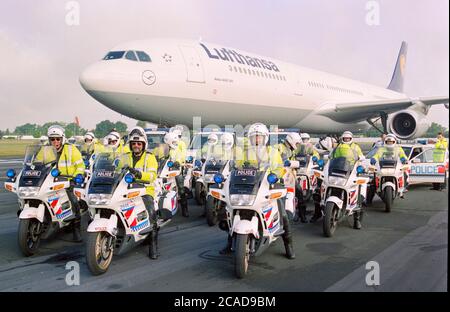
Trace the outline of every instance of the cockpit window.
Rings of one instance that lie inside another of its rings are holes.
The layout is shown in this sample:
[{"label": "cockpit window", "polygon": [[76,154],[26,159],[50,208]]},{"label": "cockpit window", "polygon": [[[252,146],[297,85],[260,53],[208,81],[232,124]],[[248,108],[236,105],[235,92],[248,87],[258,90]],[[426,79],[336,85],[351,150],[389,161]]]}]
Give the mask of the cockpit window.
[{"label": "cockpit window", "polygon": [[129,51],[125,54],[125,58],[129,60],[136,61],[137,61],[137,58],[134,52],[135,51]]},{"label": "cockpit window", "polygon": [[118,59],[122,58],[125,53],[125,51],[112,51],[108,53],[103,59],[104,60]]},{"label": "cockpit window", "polygon": [[151,62],[150,56],[146,53],[142,51],[136,51],[138,57],[141,62]]}]

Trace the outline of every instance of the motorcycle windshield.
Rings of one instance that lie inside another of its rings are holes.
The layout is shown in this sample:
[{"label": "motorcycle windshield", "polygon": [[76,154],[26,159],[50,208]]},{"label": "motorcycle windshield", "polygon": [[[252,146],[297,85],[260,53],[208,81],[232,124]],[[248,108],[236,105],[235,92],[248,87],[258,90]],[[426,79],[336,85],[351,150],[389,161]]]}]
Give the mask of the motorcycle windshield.
[{"label": "motorcycle windshield", "polygon": [[298,154],[296,155],[295,156],[295,160],[299,162],[299,167],[302,168],[306,168],[308,165],[310,158],[310,156],[308,155]]},{"label": "motorcycle windshield", "polygon": [[221,173],[223,170],[227,162],[227,161],[219,159],[211,158],[205,161],[205,174],[210,174]]},{"label": "motorcycle windshield", "polygon": [[19,187],[41,187],[45,179],[48,175],[51,169],[56,162],[57,156],[56,150],[51,146],[33,145],[27,147],[25,153],[24,164],[21,176],[19,182]]},{"label": "motorcycle windshield", "polygon": [[337,158],[331,159],[329,163],[329,173],[328,171],[329,176],[335,176],[343,178],[348,178],[355,164],[355,161],[349,161],[347,158],[343,157],[339,157]]},{"label": "motorcycle windshield", "polygon": [[256,195],[258,191],[266,171],[268,170],[269,166],[268,164],[261,164],[261,168],[256,168],[245,163],[240,165],[232,161],[231,166],[233,169],[230,175],[229,194]]},{"label": "motorcycle windshield", "polygon": [[128,154],[118,154],[111,150],[110,150],[97,154],[95,159],[91,181],[89,187],[88,194],[112,194],[122,178],[132,164],[130,162],[130,158]]},{"label": "motorcycle windshield", "polygon": [[31,145],[26,148],[24,160],[24,165],[33,166],[45,166],[52,163],[56,162],[57,156],[56,150],[53,146]]},{"label": "motorcycle windshield", "polygon": [[397,162],[400,156],[400,150],[396,146],[390,147],[386,145],[385,145],[382,151],[382,153],[379,162],[380,168],[395,168],[397,164]]}]

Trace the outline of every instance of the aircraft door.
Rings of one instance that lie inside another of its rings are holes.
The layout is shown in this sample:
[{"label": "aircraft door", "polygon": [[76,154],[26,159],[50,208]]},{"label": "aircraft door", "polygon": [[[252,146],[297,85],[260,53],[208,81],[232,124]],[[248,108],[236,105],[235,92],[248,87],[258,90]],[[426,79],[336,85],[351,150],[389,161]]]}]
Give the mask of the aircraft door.
[{"label": "aircraft door", "polygon": [[205,82],[203,66],[201,60],[197,51],[194,47],[190,46],[179,46],[183,56],[186,68],[187,76],[187,81],[190,82],[204,83]]}]

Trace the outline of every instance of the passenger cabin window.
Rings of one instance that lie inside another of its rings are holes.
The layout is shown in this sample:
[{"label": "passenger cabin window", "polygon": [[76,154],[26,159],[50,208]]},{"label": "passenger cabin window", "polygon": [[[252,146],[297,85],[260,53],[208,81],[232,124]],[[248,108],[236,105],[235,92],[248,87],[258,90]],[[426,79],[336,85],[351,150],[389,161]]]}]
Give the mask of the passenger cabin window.
[{"label": "passenger cabin window", "polygon": [[137,61],[137,58],[134,52],[133,51],[129,51],[125,54],[125,58],[129,60],[136,61]]},{"label": "passenger cabin window", "polygon": [[144,62],[151,62],[151,60],[150,56],[146,53],[142,51],[136,51],[137,55],[139,59],[139,61]]},{"label": "passenger cabin window", "polygon": [[103,59],[103,60],[107,60],[118,59],[122,58],[125,53],[125,51],[110,51]]}]

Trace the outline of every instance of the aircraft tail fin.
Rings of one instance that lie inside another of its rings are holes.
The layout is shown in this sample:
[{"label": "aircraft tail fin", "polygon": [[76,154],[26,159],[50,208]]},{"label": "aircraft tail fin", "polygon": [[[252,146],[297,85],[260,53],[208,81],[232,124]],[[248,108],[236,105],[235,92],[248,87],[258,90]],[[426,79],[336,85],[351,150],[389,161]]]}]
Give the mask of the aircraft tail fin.
[{"label": "aircraft tail fin", "polygon": [[407,42],[403,41],[398,55],[396,65],[390,82],[387,88],[391,90],[399,92],[403,92],[403,88],[405,72],[406,63],[407,47]]}]

